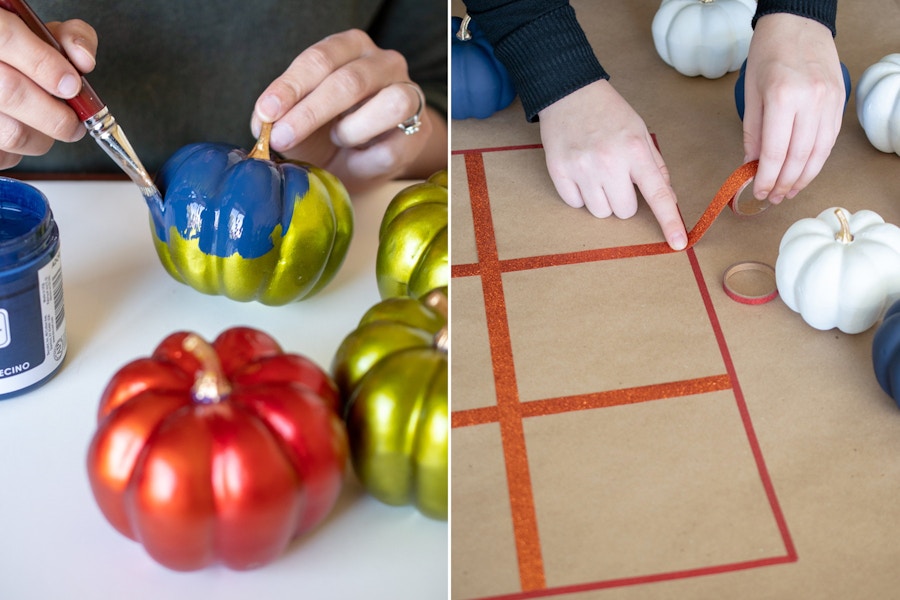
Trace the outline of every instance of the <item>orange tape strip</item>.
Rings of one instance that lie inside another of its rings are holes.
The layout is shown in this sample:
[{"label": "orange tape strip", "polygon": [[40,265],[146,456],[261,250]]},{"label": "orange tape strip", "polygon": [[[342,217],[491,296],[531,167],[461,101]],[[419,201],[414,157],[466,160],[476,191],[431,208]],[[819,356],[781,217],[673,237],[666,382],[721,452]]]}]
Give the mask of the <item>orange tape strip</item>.
[{"label": "orange tape strip", "polygon": [[505,463],[513,531],[518,561],[520,584],[524,592],[545,589],[546,582],[523,426],[500,266],[495,237],[482,155],[478,153],[464,156],[474,223],[476,223],[475,238],[481,276],[497,403],[497,414]]},{"label": "orange tape strip", "polygon": [[740,166],[728,177],[698,221],[688,234],[688,248],[696,244],[709,228],[712,223],[745,183],[756,175],[759,161],[753,160]]}]

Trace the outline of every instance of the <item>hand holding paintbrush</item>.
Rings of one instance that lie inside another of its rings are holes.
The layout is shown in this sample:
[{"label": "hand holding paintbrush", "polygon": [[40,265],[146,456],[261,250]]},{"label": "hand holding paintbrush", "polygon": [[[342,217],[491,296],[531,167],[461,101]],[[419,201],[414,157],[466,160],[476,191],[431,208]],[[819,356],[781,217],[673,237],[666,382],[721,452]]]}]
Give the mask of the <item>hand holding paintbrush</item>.
[{"label": "hand holding paintbrush", "polygon": [[[48,151],[54,140],[70,142],[81,138],[83,129],[77,124],[82,123],[105,151],[139,186],[145,197],[158,197],[158,191],[111,114],[81,73],[93,70],[97,41],[95,30],[82,21],[74,20],[53,24],[53,32],[23,0],[0,0],[0,28],[7,33],[0,55],[0,169],[16,165],[23,155],[41,155]],[[61,104],[57,99],[64,99],[69,108]]]}]

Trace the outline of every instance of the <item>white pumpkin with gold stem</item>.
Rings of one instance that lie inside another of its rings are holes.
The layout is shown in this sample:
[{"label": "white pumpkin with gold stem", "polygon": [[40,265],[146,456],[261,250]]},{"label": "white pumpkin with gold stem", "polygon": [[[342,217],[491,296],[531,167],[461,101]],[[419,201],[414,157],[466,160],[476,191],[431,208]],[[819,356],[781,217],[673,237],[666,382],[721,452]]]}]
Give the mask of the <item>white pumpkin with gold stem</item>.
[{"label": "white pumpkin with gold stem", "polygon": [[776,282],[780,296],[788,307],[799,313],[810,326],[822,330],[837,328],[846,333],[859,333],[868,329],[879,320],[887,306],[900,298],[900,228],[886,222],[877,214],[866,209],[851,214],[843,208],[829,208],[814,218],[801,219],[790,226],[782,238],[776,263]]}]

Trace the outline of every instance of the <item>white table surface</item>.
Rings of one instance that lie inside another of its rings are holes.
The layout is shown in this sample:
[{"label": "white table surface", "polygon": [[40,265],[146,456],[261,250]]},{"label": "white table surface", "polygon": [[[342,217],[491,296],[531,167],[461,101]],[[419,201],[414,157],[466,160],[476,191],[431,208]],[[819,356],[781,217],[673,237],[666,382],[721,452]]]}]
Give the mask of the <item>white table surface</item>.
[{"label": "white table surface", "polygon": [[259,569],[240,572],[219,566],[188,573],[173,572],[153,561],[139,544],[122,536],[109,525],[95,504],[86,475],[86,452],[93,433],[99,396],[108,380],[124,363],[149,354],[164,337],[177,330],[190,329],[210,340],[225,328],[240,324],[258,328],[275,337],[286,351],[304,354],[328,370],[334,352],[368,307],[379,301],[374,271],[378,226],[386,204],[405,183],[394,183],[376,192],[355,198],[356,232],[344,265],[335,280],[314,298],[278,308],[204,295],[170,278],[161,267],[152,245],[146,206],[132,182],[50,182],[33,182],[47,196],[60,229],[69,353],[59,373],[43,386],[27,394],[0,401],[0,600],[18,600],[265,599],[353,600],[357,599],[426,600],[448,597],[448,523],[425,518],[411,507],[388,507],[367,496],[348,469],[347,484],[333,513],[315,532],[292,543],[281,558]]}]

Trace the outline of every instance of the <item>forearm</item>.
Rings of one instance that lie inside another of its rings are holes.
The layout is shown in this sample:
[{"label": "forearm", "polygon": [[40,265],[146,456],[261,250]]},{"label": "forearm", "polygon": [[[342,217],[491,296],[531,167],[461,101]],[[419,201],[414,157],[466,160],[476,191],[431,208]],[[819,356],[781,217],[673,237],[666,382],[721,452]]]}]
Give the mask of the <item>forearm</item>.
[{"label": "forearm", "polygon": [[492,44],[498,58],[507,67],[513,79],[529,121],[535,121],[540,111],[560,99],[592,82],[609,77],[598,61],[567,0],[465,0],[468,13],[483,31]]}]

